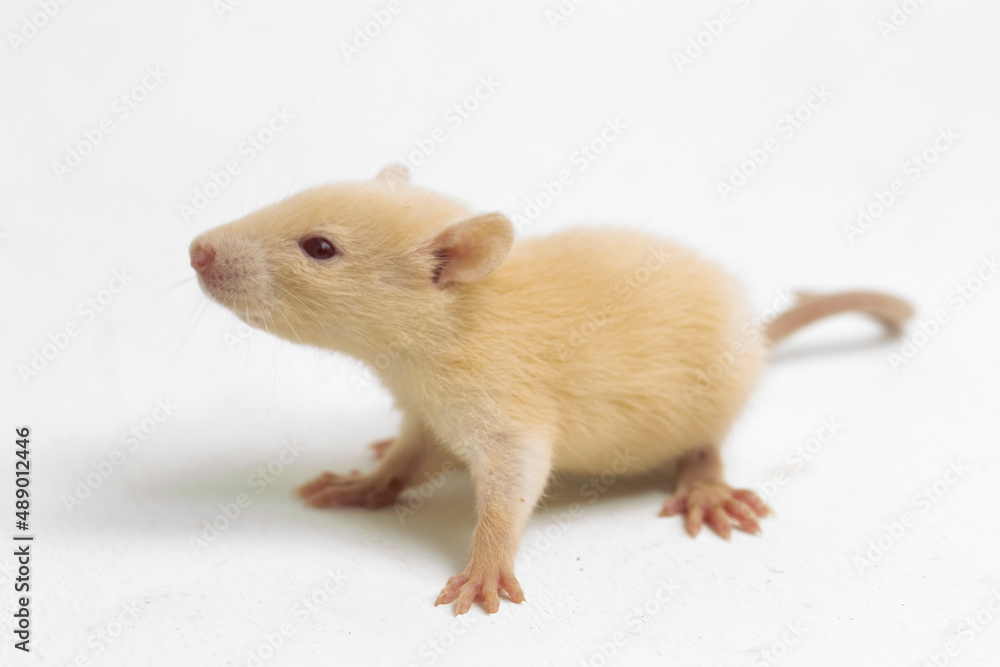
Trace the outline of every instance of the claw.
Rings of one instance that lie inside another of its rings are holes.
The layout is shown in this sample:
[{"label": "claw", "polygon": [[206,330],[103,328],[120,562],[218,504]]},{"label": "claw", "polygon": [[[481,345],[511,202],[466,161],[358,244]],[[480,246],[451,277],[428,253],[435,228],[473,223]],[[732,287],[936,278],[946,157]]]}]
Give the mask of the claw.
[{"label": "claw", "polygon": [[773,510],[753,491],[742,489],[737,489],[732,492],[733,497],[752,508],[758,516],[763,517],[773,514]]},{"label": "claw", "polygon": [[302,497],[306,497],[325,487],[331,482],[337,478],[335,474],[328,472],[323,472],[321,475],[295,489],[295,492]]},{"label": "claw", "polygon": [[404,486],[399,480],[375,474],[363,475],[354,470],[350,475],[343,476],[327,472],[298,488],[297,492],[308,505],[315,507],[348,506],[357,506],[374,509],[393,504]]},{"label": "claw", "polygon": [[665,502],[659,516],[673,516],[679,513],[685,509],[687,502],[686,496],[678,494],[674,494]]},{"label": "claw", "polygon": [[703,523],[704,507],[698,504],[688,508],[686,527],[688,534],[692,537],[697,537],[701,530]]},{"label": "claw", "polygon": [[729,540],[734,526],[739,530],[754,535],[759,534],[761,530],[758,520],[772,513],[771,509],[752,491],[731,488],[723,482],[705,482],[699,481],[681,487],[664,502],[659,516],[672,516],[685,513],[685,529],[691,537],[696,537],[704,525],[708,525],[711,530],[724,539]]},{"label": "claw", "polygon": [[707,514],[708,518],[707,522],[714,532],[722,538],[728,541],[731,537],[731,523],[728,515],[719,507],[714,505],[709,507]]},{"label": "claw", "polygon": [[481,597],[484,601],[487,612],[492,613],[498,612],[500,607],[500,592],[505,591],[509,599],[517,604],[525,600],[522,589],[512,573],[503,574],[494,572],[484,573],[473,572],[469,574],[464,573],[450,578],[435,602],[435,606],[455,602],[455,614],[460,615],[468,612],[477,598]]},{"label": "claw", "polygon": [[760,527],[753,510],[739,500],[732,499],[724,501],[722,506],[727,515],[733,519],[740,529],[751,534],[760,534]]}]

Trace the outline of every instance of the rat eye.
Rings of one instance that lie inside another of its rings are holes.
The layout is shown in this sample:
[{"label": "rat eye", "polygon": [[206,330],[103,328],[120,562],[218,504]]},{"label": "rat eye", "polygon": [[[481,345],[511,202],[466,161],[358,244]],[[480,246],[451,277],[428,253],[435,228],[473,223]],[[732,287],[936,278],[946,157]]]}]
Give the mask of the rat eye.
[{"label": "rat eye", "polygon": [[299,244],[303,251],[309,256],[315,259],[322,260],[329,259],[338,254],[337,248],[327,239],[322,237],[309,237],[300,240]]}]

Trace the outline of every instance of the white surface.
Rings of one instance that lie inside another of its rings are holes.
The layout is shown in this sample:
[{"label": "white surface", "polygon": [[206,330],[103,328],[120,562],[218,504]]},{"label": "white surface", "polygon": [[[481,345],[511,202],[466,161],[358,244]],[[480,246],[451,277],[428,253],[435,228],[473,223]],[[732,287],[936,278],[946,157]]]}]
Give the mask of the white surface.
[{"label": "white surface", "polygon": [[[1000,251],[996,2],[928,2],[886,40],[877,25],[893,13],[892,2],[586,2],[553,31],[544,14],[557,3],[406,2],[384,31],[348,64],[338,46],[387,3],[246,2],[220,19],[211,2],[133,3],[68,3],[23,47],[2,50],[3,134],[0,334],[3,338],[0,600],[2,665],[244,665],[285,622],[292,633],[266,665],[604,664],[600,651],[620,633],[611,665],[923,665],[955,641],[954,665],[990,665],[1000,650],[997,409],[1000,279],[994,279],[960,310],[952,292]],[[686,538],[677,519],[657,519],[663,490],[618,482],[592,506],[577,480],[563,480],[529,525],[516,567],[529,603],[488,616],[476,606],[462,625],[432,603],[447,578],[464,567],[473,520],[469,478],[458,474],[402,525],[392,511],[317,511],[303,508],[290,489],[321,470],[372,466],[366,443],[393,434],[397,418],[379,387],[353,388],[363,371],[352,361],[253,334],[241,343],[234,319],[203,299],[187,264],[187,243],[197,233],[310,184],[371,175],[439,127],[448,137],[414,174],[417,182],[514,215],[564,168],[574,182],[523,234],[538,234],[583,220],[659,230],[720,259],[742,276],[761,310],[784,288],[876,287],[912,298],[924,320],[943,308],[949,319],[909,363],[894,371],[886,356],[902,343],[880,341],[876,326],[852,317],[824,324],[785,345],[724,450],[730,482],[755,488],[787,470],[762,537]],[[33,428],[32,654],[12,649],[13,429],[25,423]],[[185,222],[179,210],[271,117],[284,108],[296,118],[198,215]],[[779,138],[779,149],[736,195],[723,203],[715,183],[769,137]],[[853,245],[841,228],[897,177],[907,192]],[[736,18],[692,65],[679,72],[672,55],[726,7]],[[51,166],[107,116],[115,130],[61,182]],[[23,383],[17,369],[70,321],[82,329],[37,377]],[[911,183],[903,164],[950,126],[960,137],[920,179]],[[209,547],[196,552],[189,541],[242,492],[253,501]],[[572,154],[618,116],[628,127],[601,157],[579,173]],[[117,449],[126,460],[72,513],[62,499]],[[76,308],[123,268],[136,277],[91,323]],[[248,478],[293,439],[306,450],[261,494]],[[916,519],[873,567],[860,573],[855,561],[908,510]],[[160,67],[167,77],[123,120],[111,104],[141,81],[147,67]],[[806,101],[815,85],[833,94],[789,140],[775,124]],[[457,128],[443,116],[490,75],[501,85]],[[800,471],[786,459],[830,418],[843,426]],[[180,406],[133,452],[121,440],[167,398]],[[970,468],[927,509],[914,499],[955,461]],[[3,31],[18,31],[39,5],[21,0],[3,6]],[[312,612],[297,604],[321,588],[329,572],[347,578]],[[992,601],[991,623],[976,631],[964,623]],[[584,509],[566,524],[573,501]]]}]

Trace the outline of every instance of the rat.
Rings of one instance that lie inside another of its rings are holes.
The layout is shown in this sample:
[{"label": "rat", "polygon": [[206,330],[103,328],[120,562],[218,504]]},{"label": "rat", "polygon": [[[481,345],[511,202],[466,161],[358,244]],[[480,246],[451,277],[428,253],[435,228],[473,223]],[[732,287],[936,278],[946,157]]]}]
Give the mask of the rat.
[{"label": "rat", "polygon": [[676,485],[659,514],[682,515],[688,534],[696,537],[704,524],[727,540],[733,528],[755,534],[770,509],[753,491],[731,487],[724,479],[720,447],[760,377],[771,346],[812,321],[847,311],[864,312],[898,333],[914,311],[903,299],[874,292],[799,295],[793,306],[766,324],[754,317],[739,281],[714,263],[655,235],[623,229],[580,228],[514,241],[513,224],[501,213],[478,214],[454,199],[411,184],[407,168],[392,164],[372,179],[311,188],[197,236],[189,247],[191,264],[205,293],[246,323],[293,342],[345,353],[369,364],[392,395],[403,417],[397,437],[375,444],[381,454],[374,472],[324,473],[296,490],[313,507],[382,507],[393,504],[406,489],[453,462],[467,467],[474,485],[476,521],[467,568],[447,581],[435,604],[455,604],[455,614],[466,613],[480,597],[491,614],[500,608],[500,592],[517,604],[526,599],[513,570],[519,538],[553,471],[592,475],[627,465],[628,475],[676,476]]}]

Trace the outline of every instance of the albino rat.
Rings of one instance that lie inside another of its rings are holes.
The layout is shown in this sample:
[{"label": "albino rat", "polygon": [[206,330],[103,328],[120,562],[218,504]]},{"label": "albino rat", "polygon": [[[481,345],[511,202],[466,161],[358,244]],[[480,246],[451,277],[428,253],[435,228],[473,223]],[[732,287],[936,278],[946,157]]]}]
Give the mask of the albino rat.
[{"label": "albino rat", "polygon": [[694,537],[704,523],[726,539],[732,527],[755,534],[769,509],[752,491],[732,489],[723,478],[719,447],[761,374],[769,346],[814,319],[858,309],[899,330],[913,310],[895,297],[863,292],[804,297],[761,332],[736,281],[714,264],[655,236],[618,229],[579,229],[513,243],[512,224],[500,213],[477,215],[450,198],[410,185],[405,168],[392,166],[373,180],[316,187],[198,236],[190,247],[191,262],[206,293],[247,323],[289,340],[347,353],[372,365],[404,414],[399,435],[387,445],[374,473],[323,474],[298,490],[311,506],[385,506],[451,459],[468,466],[474,483],[478,518],[467,568],[448,582],[436,602],[456,604],[456,613],[465,613],[480,596],[491,613],[498,610],[501,589],[514,603],[525,600],[512,568],[519,537],[553,470],[594,475],[621,465],[616,456],[626,451],[632,461],[628,474],[655,473],[677,463],[679,484],[660,514],[685,513],[687,531]]}]

